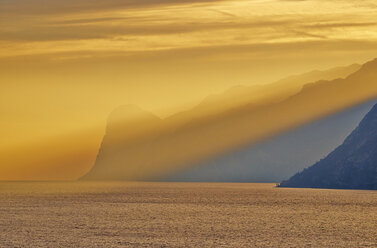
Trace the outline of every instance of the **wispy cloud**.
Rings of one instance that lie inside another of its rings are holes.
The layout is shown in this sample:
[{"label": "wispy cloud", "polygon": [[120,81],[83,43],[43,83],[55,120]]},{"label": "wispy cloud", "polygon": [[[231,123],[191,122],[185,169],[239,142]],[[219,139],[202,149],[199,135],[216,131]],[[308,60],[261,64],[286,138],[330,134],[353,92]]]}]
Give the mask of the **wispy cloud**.
[{"label": "wispy cloud", "polygon": [[225,0],[111,0],[103,1],[81,0],[67,0],[63,1],[59,0],[51,0],[47,1],[43,0],[35,0],[31,1],[27,0],[1,0],[0,5],[0,12],[4,13],[19,14],[53,14],[76,13],[111,10],[158,7],[169,5],[202,4],[223,1]]},{"label": "wispy cloud", "polygon": [[8,18],[4,18],[0,24],[0,49],[7,47],[2,56],[37,53],[74,52],[89,50],[108,51],[142,52],[213,46],[241,46],[245,45],[298,42],[330,40],[329,41],[364,39],[370,41],[377,41],[377,30],[372,28],[377,25],[377,18],[374,12],[365,10],[365,4],[373,2],[365,0],[359,8],[356,2],[345,3],[341,1],[326,2],[321,9],[316,8],[317,0],[296,1],[282,0],[260,1],[181,0],[157,0],[127,1],[113,0],[103,2],[84,0],[51,1],[1,0],[0,9]]}]

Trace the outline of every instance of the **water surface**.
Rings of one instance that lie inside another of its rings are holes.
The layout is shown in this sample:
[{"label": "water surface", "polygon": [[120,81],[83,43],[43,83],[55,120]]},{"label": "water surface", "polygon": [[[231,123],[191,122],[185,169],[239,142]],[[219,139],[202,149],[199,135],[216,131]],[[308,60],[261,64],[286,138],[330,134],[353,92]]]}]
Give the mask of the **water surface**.
[{"label": "water surface", "polygon": [[198,183],[155,183],[111,182],[96,183],[92,182],[52,183],[0,183],[0,247],[377,247],[377,191],[365,191],[275,188],[273,184]]}]

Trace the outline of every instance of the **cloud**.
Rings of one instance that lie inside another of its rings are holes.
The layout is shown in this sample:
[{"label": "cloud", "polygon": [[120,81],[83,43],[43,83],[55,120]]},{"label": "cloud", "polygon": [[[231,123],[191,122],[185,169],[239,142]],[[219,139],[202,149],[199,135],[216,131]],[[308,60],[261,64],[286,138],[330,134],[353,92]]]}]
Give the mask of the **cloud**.
[{"label": "cloud", "polygon": [[[71,0],[61,1],[54,0],[38,5],[39,0],[31,2],[24,0],[3,0],[0,5],[0,9],[10,8],[14,11],[21,13],[30,7],[29,15],[20,18],[11,11],[6,13],[12,17],[0,23],[0,46],[6,50],[1,56],[8,56],[24,54],[41,53],[77,52],[90,50],[97,51],[147,52],[153,50],[170,50],[212,46],[217,47],[239,46],[259,44],[284,43],[293,43],[325,39],[334,41],[345,40],[362,39],[373,41],[377,40],[377,33],[370,28],[377,24],[370,12],[360,12],[338,2],[327,3],[323,10],[316,9],[312,2],[301,4],[290,3],[287,11],[286,4],[279,1],[259,1],[253,2],[235,1],[209,1],[185,0],[181,1],[165,0],[122,1],[114,0],[103,2],[80,0],[74,5]],[[340,12],[334,7],[344,8],[348,11]],[[53,15],[56,7],[60,15]],[[46,16],[43,10],[51,14]]]},{"label": "cloud", "polygon": [[223,1],[221,0],[111,0],[103,1],[81,0],[67,0],[63,1],[59,0],[35,0],[31,1],[27,0],[2,0],[0,3],[0,12],[10,14],[8,13],[15,14],[57,14],[81,12],[101,11],[119,9],[123,9],[146,8],[163,6],[168,5],[197,4],[202,4]]},{"label": "cloud", "polygon": [[314,29],[323,29],[342,28],[363,27],[367,27],[376,26],[377,24],[377,22],[330,22],[326,23],[318,23],[302,25],[303,28]]},{"label": "cloud", "polygon": [[296,31],[295,33],[300,36],[309,37],[323,39],[327,39],[328,37],[324,35],[320,35],[314,34],[308,32],[300,31]]},{"label": "cloud", "polygon": [[[30,29],[30,27],[19,28],[11,30],[0,30],[0,40],[17,41],[40,41],[63,40],[88,39],[99,39],[123,36],[148,35],[156,35],[179,34],[204,31],[205,32],[234,29],[238,30],[247,29],[256,29],[268,27],[280,27],[285,24],[288,24],[292,21],[286,20],[257,21],[249,22],[216,22],[203,23],[194,21],[190,22],[176,23],[172,22],[151,24],[146,24],[128,23],[129,19],[115,18],[109,19],[98,19],[70,20],[68,25],[64,24],[37,25]],[[115,24],[107,23],[115,20],[123,22]],[[69,25],[71,23],[76,25]]]},{"label": "cloud", "polygon": [[[17,65],[20,60],[33,62],[34,61],[44,61],[48,64],[61,58],[76,60],[81,61],[102,61],[120,61],[133,63],[135,61],[142,63],[156,61],[176,61],[199,60],[203,61],[207,58],[235,55],[238,60],[244,57],[249,57],[260,60],[262,59],[267,60],[274,58],[289,56],[293,54],[307,56],[324,53],[342,53],[347,52],[351,53],[358,52],[377,52],[377,43],[373,41],[361,40],[332,40],[322,39],[320,40],[299,41],[293,42],[269,43],[242,44],[234,45],[219,45],[215,46],[211,45],[199,47],[195,46],[182,48],[175,48],[163,50],[138,51],[130,52],[122,50],[96,50],[68,51],[51,53],[47,52],[45,53],[16,56],[12,58],[0,58],[0,65],[6,67],[6,64],[12,64]],[[264,58],[259,56],[264,55]]]},{"label": "cloud", "polygon": [[238,16],[229,12],[221,10],[215,9],[210,9],[210,11],[215,11],[213,12],[219,13],[226,16],[230,17],[234,17],[237,18]]}]

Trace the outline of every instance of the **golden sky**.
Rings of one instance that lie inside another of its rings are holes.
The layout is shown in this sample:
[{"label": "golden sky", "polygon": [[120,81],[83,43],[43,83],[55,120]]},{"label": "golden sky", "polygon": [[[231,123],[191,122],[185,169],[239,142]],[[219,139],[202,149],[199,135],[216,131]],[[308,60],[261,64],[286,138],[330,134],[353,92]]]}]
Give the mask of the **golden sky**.
[{"label": "golden sky", "polygon": [[[0,0],[0,123],[1,127],[0,156],[9,155],[13,147],[29,147],[36,142],[46,145],[57,137],[85,132],[84,136],[91,132],[91,154],[95,153],[103,134],[107,115],[118,105],[133,103],[162,117],[196,103],[209,94],[222,91],[234,85],[247,85],[268,83],[288,75],[318,69],[364,62],[377,56],[377,3],[373,0],[231,0],[114,0],[102,1],[80,0]],[[65,179],[75,177],[90,165],[86,165],[74,173],[66,173]],[[11,163],[1,162],[1,172],[10,171]],[[8,178],[17,178],[12,171]]]}]

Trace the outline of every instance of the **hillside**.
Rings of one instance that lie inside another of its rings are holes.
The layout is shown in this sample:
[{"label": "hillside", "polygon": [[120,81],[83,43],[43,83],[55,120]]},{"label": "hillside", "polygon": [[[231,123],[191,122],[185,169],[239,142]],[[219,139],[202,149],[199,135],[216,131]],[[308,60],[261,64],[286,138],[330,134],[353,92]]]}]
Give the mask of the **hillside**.
[{"label": "hillside", "polygon": [[[322,81],[312,84],[291,97],[274,101],[254,102],[222,111],[218,111],[211,114],[199,115],[200,109],[193,109],[162,120],[153,125],[153,129],[142,133],[137,138],[125,139],[114,144],[105,141],[118,136],[118,132],[107,132],[95,165],[93,169],[84,179],[93,180],[143,180],[155,178],[181,168],[189,167],[202,161],[217,157],[228,152],[260,141],[278,134],[370,100],[377,96],[377,84],[373,83],[377,80],[377,59],[361,66],[361,69],[344,79],[338,79],[330,81]],[[124,129],[131,133],[132,131],[125,122]]]},{"label": "hillside", "polygon": [[324,157],[342,143],[352,130],[356,128],[362,118],[373,106],[377,100],[368,102],[332,115],[270,138],[259,143],[233,150],[225,154],[176,171],[168,174],[158,180],[164,181],[221,182],[280,182],[288,178],[297,171],[300,171]]},{"label": "hillside", "polygon": [[295,175],[287,181],[283,181],[279,186],[284,187],[323,188],[350,189],[377,189],[377,105],[375,105],[369,113],[365,117],[358,126],[345,140],[343,144],[338,147],[326,157],[307,169]]}]

